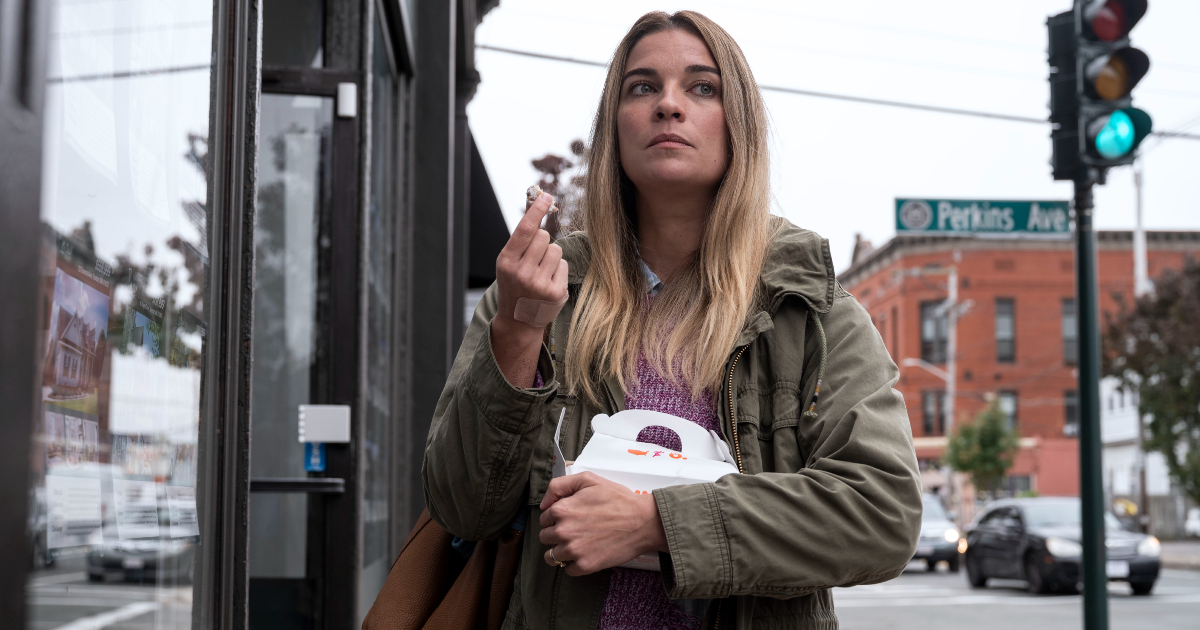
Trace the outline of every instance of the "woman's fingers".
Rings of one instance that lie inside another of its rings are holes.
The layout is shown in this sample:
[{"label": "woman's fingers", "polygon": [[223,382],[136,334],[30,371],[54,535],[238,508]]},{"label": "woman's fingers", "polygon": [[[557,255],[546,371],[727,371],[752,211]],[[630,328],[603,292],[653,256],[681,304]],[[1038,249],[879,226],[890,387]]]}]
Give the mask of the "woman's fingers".
[{"label": "woman's fingers", "polygon": [[[556,276],[561,265],[563,253],[560,246],[552,244],[550,234],[538,226],[554,202],[552,196],[542,193],[536,199],[516,227],[496,261],[496,273],[500,311],[496,316],[507,322],[518,322],[531,328],[542,329],[558,314],[565,292],[565,282],[556,284]],[[525,332],[524,328],[513,328],[508,330],[519,330]]]},{"label": "woman's fingers", "polygon": [[553,518],[549,511],[552,505],[559,500],[572,495],[589,485],[593,485],[593,474],[588,472],[558,477],[551,480],[540,506],[543,511],[541,524],[547,526],[553,523]]},{"label": "woman's fingers", "polygon": [[552,285],[564,291],[567,290],[569,271],[569,265],[567,261],[560,259],[558,263],[554,274],[552,278]]},{"label": "woman's fingers", "polygon": [[542,528],[539,532],[539,541],[544,545],[551,546],[551,547],[561,542],[555,527],[552,524],[551,526]]},{"label": "woman's fingers", "polygon": [[559,267],[559,263],[562,259],[563,252],[561,246],[551,243],[547,248],[538,266],[538,277],[539,281],[544,282],[555,288],[558,288],[553,283],[553,279]]},{"label": "woman's fingers", "polygon": [[553,566],[558,566],[558,562],[570,563],[575,560],[567,550],[564,545],[551,546],[544,554],[544,559],[547,564]]},{"label": "woman's fingers", "polygon": [[551,243],[551,238],[548,232],[539,228],[531,239],[525,251],[520,260],[520,264],[523,269],[536,270],[546,253],[548,248]]},{"label": "woman's fingers", "polygon": [[502,251],[500,255],[519,260],[523,255],[536,234],[540,231],[540,226],[542,220],[553,203],[553,199],[550,195],[543,193],[529,208],[516,227]]}]

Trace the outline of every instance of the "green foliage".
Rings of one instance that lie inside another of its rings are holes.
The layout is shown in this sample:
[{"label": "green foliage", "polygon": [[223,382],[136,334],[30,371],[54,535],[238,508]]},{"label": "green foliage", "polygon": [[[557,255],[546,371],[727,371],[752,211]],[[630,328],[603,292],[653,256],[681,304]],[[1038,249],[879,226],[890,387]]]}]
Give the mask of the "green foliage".
[{"label": "green foliage", "polygon": [[1139,392],[1139,413],[1151,416],[1143,444],[1146,451],[1159,452],[1164,456],[1171,477],[1192,500],[1200,503],[1200,325],[1200,261],[1185,259],[1183,271],[1165,271],[1157,281],[1154,292],[1139,299],[1129,308],[1122,302],[1119,316],[1109,319],[1104,337],[1104,374],[1121,378],[1124,388]]},{"label": "green foliage", "polygon": [[952,469],[969,474],[977,490],[994,491],[1011,466],[1019,445],[1019,436],[1016,430],[1007,428],[1005,415],[1000,409],[997,401],[993,401],[972,423],[960,425],[949,441],[945,457],[946,462]]}]

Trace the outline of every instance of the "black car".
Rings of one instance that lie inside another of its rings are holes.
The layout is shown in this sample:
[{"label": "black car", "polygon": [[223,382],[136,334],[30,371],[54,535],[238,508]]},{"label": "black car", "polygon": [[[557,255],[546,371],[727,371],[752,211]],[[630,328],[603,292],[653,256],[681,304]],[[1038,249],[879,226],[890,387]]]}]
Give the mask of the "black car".
[{"label": "black car", "polygon": [[[989,578],[1009,578],[1026,580],[1032,593],[1076,592],[1081,578],[1081,507],[1079,498],[1042,497],[996,501],[985,507],[968,528],[966,535],[965,563],[969,582],[975,588],[984,588]],[[1161,547],[1156,537],[1124,530],[1114,515],[1105,512],[1107,557],[1106,568],[1109,581],[1127,581],[1136,595],[1150,594],[1159,575]]]},{"label": "black car", "polygon": [[914,555],[914,560],[925,560],[929,571],[934,571],[938,562],[946,561],[951,572],[957,572],[959,568],[959,554],[960,534],[944,509],[938,497],[926,494],[923,498],[923,511],[920,537]]}]

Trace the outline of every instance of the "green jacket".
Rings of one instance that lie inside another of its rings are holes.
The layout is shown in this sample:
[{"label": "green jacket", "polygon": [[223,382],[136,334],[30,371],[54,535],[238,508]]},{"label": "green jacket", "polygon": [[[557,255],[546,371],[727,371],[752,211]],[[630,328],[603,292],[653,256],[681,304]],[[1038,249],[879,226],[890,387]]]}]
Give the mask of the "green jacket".
[{"label": "green jacket", "polygon": [[[753,314],[730,353],[718,401],[719,421],[744,474],[726,476],[716,482],[664,488],[654,491],[671,552],[661,555],[664,587],[670,599],[720,599],[709,606],[705,629],[837,629],[831,587],[882,582],[899,575],[914,553],[922,512],[918,469],[903,397],[893,388],[899,373],[865,310],[836,281],[827,241],[787,222],[770,247],[762,272],[766,309]],[[573,578],[543,562],[544,546],[538,541],[539,505],[551,477],[553,433],[561,410],[566,407],[561,446],[566,459],[575,459],[590,437],[592,416],[624,409],[624,393],[614,378],[607,383],[608,401],[599,407],[560,391],[561,350],[554,359],[544,346],[538,367],[547,385],[534,390],[512,387],[494,362],[488,330],[497,305],[494,285],[478,305],[437,407],[427,442],[423,471],[427,508],[435,521],[462,539],[481,540],[499,533],[525,505],[531,508],[520,569],[504,628],[596,628],[611,571]],[[586,236],[579,232],[559,240],[570,266],[569,300],[555,322],[554,337],[559,350],[569,342],[569,324],[591,256]]]}]

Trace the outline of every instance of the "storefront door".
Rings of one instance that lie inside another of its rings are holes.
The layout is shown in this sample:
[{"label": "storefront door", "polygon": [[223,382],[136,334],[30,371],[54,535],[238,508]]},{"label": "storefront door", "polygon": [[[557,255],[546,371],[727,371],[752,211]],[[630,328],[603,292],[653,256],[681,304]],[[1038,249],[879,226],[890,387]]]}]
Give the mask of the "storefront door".
[{"label": "storefront door", "polygon": [[[251,628],[300,630],[323,627],[328,608],[351,598],[353,582],[343,579],[341,558],[353,556],[354,532],[344,532],[336,515],[356,507],[353,441],[303,444],[299,424],[302,407],[320,405],[325,412],[352,417],[356,379],[357,257],[357,86],[347,74],[317,69],[287,70],[269,66],[263,73],[255,233],[254,307],[251,427],[250,580],[250,616]],[[341,598],[325,598],[328,584],[342,585]]]}]

